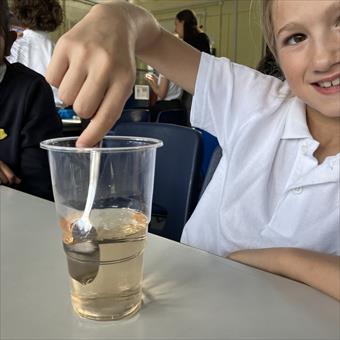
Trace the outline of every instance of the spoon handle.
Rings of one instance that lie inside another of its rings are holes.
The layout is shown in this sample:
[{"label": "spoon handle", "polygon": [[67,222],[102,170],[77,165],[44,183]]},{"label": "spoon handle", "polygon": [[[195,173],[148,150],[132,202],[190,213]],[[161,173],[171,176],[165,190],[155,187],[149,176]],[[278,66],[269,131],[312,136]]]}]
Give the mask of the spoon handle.
[{"label": "spoon handle", "polygon": [[86,203],[84,212],[83,213],[83,217],[89,218],[90,213],[92,208],[96,192],[97,184],[99,175],[100,163],[100,156],[101,156],[100,152],[93,150],[92,149],[90,156],[90,174],[88,191]]}]

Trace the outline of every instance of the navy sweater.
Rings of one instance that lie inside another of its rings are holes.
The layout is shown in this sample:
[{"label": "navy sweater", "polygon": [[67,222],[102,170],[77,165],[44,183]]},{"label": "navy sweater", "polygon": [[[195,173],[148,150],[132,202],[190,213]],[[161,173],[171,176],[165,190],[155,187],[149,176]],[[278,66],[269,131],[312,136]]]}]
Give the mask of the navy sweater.
[{"label": "navy sweater", "polygon": [[27,193],[51,200],[53,199],[47,154],[45,150],[40,149],[39,143],[46,139],[58,137],[62,135],[62,124],[56,112],[52,91],[50,86],[41,75],[18,63],[13,64],[7,64],[7,69],[3,80],[0,84],[0,129],[4,129],[8,136],[0,141],[0,159],[7,164],[22,181],[16,188]]}]

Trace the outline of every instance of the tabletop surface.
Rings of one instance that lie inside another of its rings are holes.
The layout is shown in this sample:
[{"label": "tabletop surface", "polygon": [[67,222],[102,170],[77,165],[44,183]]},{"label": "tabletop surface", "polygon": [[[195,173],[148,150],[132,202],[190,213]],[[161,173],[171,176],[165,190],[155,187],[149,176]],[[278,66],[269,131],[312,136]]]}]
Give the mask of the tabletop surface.
[{"label": "tabletop surface", "polygon": [[67,266],[61,243],[61,233],[57,226],[54,205],[49,202],[0,186],[1,268],[1,339],[168,339],[333,339],[340,339],[340,303],[333,299],[305,285],[242,265],[172,241],[149,234],[145,255],[145,265],[143,287],[143,305],[141,311],[130,319],[108,322],[91,321],[78,317],[72,310],[69,294]]}]

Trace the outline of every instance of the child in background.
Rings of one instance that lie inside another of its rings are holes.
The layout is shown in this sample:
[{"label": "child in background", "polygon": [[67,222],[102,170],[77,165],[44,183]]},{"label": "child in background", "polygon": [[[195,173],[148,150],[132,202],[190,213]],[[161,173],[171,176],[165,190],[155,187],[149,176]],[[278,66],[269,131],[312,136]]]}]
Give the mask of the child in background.
[{"label": "child in background", "polygon": [[42,76],[18,63],[10,64],[4,60],[9,51],[15,35],[9,33],[7,1],[0,0],[0,184],[8,185],[33,195],[52,200],[53,198],[47,155],[45,151],[41,149],[39,145],[42,140],[62,136],[62,126],[55,109],[51,88]]},{"label": "child in background", "polygon": [[[47,34],[56,30],[63,20],[63,12],[58,0],[12,0],[10,3],[14,22],[18,26],[22,28],[22,31],[12,47],[11,52],[7,59],[11,63],[18,62],[35,71],[45,76],[46,70],[51,58],[54,47],[54,44]],[[53,88],[53,92],[56,106],[64,106],[58,97],[57,89]]]},{"label": "child in background", "polygon": [[155,94],[157,95],[157,100],[155,104],[150,107],[151,115],[151,121],[156,121],[158,113],[164,110],[179,109],[183,109],[183,107],[180,100],[182,96],[183,90],[178,86],[174,83],[170,81],[160,74],[157,76],[154,74],[146,73],[145,78]]},{"label": "child in background", "polygon": [[101,139],[117,119],[133,87],[135,76],[135,55],[186,90],[194,94],[191,116],[192,124],[216,136],[224,153],[214,175],[183,232],[182,242],[221,256],[228,256],[235,260],[304,282],[340,300],[339,170],[340,154],[340,4],[338,0],[313,1],[305,0],[297,1],[263,0],[263,20],[266,39],[285,76],[285,82],[244,66],[236,64],[225,58],[217,58],[197,51],[165,31],[147,11],[123,1],[95,6],[86,17],[58,42],[47,76],[52,85],[59,86],[59,93],[65,103],[72,104],[78,114],[85,118],[93,117],[91,123],[78,140],[77,146],[93,145]]},{"label": "child in background", "polygon": [[284,81],[284,77],[279,67],[275,58],[272,53],[268,47],[266,47],[265,55],[263,57],[259,62],[256,68],[259,71],[265,74],[273,76],[283,81]]},{"label": "child in background", "polygon": [[175,23],[175,31],[181,39],[190,45],[202,52],[210,54],[211,53],[210,48],[210,40],[207,34],[202,31],[198,24],[198,20],[195,13],[189,9],[185,9],[176,14]]}]

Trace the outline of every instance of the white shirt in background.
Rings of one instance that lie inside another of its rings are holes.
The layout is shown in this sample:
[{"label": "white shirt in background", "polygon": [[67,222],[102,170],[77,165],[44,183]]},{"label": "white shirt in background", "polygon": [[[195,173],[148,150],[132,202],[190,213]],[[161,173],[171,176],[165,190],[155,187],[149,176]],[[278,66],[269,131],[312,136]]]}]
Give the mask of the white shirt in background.
[{"label": "white shirt in background", "polygon": [[[161,100],[168,101],[177,99],[181,99],[181,98],[183,91],[183,89],[174,83],[172,81],[168,80],[169,84],[168,85],[168,91],[166,96]],[[164,78],[165,77],[161,74],[159,74],[158,79],[158,85],[159,87],[162,78]]]},{"label": "white shirt in background", "polygon": [[214,175],[192,215],[184,229],[181,241],[187,244],[224,257],[231,252],[242,249],[277,247],[297,247],[340,255],[340,234],[339,230],[340,198],[340,154],[328,157],[320,165],[313,155],[319,144],[310,134],[306,121],[305,104],[295,97],[290,96],[288,85],[275,78],[267,76],[247,67],[235,64],[224,58],[218,58],[202,53],[191,114],[192,125],[205,130],[216,136],[223,151],[223,155]]},{"label": "white shirt in background", "polygon": [[[54,47],[54,43],[51,41],[46,32],[38,31],[34,31],[26,28],[23,32],[23,36],[17,39],[14,43],[11,49],[11,55],[6,58],[11,63],[19,62],[20,63],[44,76],[45,76],[48,64],[50,62]],[[52,87],[53,92],[56,105],[58,106],[62,106],[62,103],[58,97],[57,90],[56,88]]]}]

